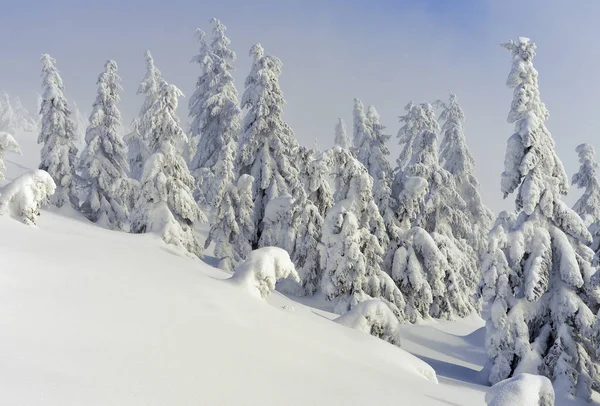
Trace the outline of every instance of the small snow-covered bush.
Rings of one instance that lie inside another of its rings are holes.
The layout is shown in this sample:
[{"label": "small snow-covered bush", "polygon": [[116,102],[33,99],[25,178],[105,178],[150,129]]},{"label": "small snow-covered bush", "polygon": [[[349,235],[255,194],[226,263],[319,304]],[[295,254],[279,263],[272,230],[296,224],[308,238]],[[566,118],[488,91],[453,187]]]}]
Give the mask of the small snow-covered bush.
[{"label": "small snow-covered bush", "polygon": [[240,263],[234,270],[234,275],[229,280],[233,283],[246,287],[250,292],[259,296],[264,300],[275,288],[277,280],[285,279],[289,277],[299,283],[299,278],[294,266],[288,254],[285,250],[275,247],[264,247],[251,252],[244,262]]},{"label": "small snow-covered bush", "polygon": [[485,399],[488,406],[554,406],[555,402],[555,394],[550,380],[546,377],[539,375],[528,374],[524,373],[512,378],[504,380],[494,385],[486,395]]},{"label": "small snow-covered bush", "polygon": [[340,324],[367,333],[386,341],[396,346],[400,346],[400,324],[397,318],[389,307],[383,301],[374,299],[365,301],[358,304],[349,311],[334,321]]},{"label": "small snow-covered bush", "polygon": [[56,185],[51,176],[45,170],[37,170],[32,172],[26,173],[18,177],[9,184],[5,186],[0,197],[0,213],[3,214],[7,213],[20,218],[27,224],[31,225],[35,224],[35,217],[40,214],[39,212],[41,205],[47,202],[49,196],[53,194],[56,189]]}]

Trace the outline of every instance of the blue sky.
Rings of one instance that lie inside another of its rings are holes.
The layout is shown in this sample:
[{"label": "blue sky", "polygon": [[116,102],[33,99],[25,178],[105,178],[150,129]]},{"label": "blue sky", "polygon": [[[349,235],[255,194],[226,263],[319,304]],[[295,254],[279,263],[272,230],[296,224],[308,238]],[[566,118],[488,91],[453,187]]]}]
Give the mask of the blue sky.
[{"label": "blue sky", "polygon": [[[392,161],[397,153],[395,134],[399,127],[397,117],[409,101],[429,102],[446,97],[449,89],[456,92],[467,114],[466,135],[478,164],[477,172],[485,201],[495,211],[512,206],[512,199],[502,202],[499,188],[505,145],[513,129],[505,122],[513,93],[504,86],[510,66],[510,55],[498,46],[501,42],[521,36],[531,37],[539,46],[535,64],[540,74],[541,94],[552,115],[548,125],[556,141],[558,152],[571,175],[577,168],[575,146],[587,141],[599,149],[600,119],[596,100],[600,85],[596,77],[600,69],[600,29],[595,20],[600,10],[600,3],[592,0],[571,2],[556,0],[385,0],[363,1],[353,0],[259,1],[149,0],[143,1],[5,0],[0,7],[0,89],[17,96],[33,111],[39,86],[39,57],[43,52],[55,56],[65,84],[67,97],[87,113],[95,97],[95,81],[107,59],[117,60],[123,80],[121,108],[126,125],[133,119],[142,102],[135,92],[144,72],[143,52],[150,48],[167,81],[180,87],[187,96],[192,94],[199,69],[188,61],[199,50],[193,32],[197,26],[210,31],[208,20],[216,16],[228,26],[233,48],[238,56],[236,80],[240,94],[249,68],[248,50],[253,43],[260,42],[267,52],[281,58],[284,64],[281,82],[287,103],[285,116],[302,144],[312,145],[316,138],[322,147],[331,146],[336,118],[342,115],[350,125],[353,97],[360,97],[364,103],[375,105],[392,138]],[[181,99],[180,114],[185,124],[187,99]]]}]

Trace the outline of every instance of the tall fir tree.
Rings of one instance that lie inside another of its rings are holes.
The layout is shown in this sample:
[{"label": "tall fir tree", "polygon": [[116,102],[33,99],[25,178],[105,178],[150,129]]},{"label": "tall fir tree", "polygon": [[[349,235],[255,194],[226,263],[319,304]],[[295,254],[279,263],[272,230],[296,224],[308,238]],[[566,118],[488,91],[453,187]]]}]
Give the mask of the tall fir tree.
[{"label": "tall fir tree", "polygon": [[82,153],[81,159],[82,177],[88,184],[85,190],[86,195],[80,209],[92,221],[119,230],[127,230],[129,213],[127,203],[130,198],[127,193],[130,191],[128,178],[127,149],[119,133],[121,122],[121,116],[117,105],[120,100],[119,91],[121,90],[120,81],[117,71],[117,64],[113,61],[108,61],[105,65],[105,69],[98,79],[98,92],[90,118],[90,124],[86,132],[86,145]]},{"label": "tall fir tree", "polygon": [[141,179],[145,161],[151,153],[148,143],[148,135],[154,125],[152,114],[154,104],[159,100],[159,92],[165,82],[160,71],[156,67],[150,51],[146,51],[145,55],[146,59],[146,73],[137,90],[137,95],[144,95],[144,100],[138,118],[132,123],[133,131],[126,136],[126,142],[128,146],[128,161],[131,177],[137,180]]},{"label": "tall fir tree", "polygon": [[344,149],[349,149],[352,147],[352,143],[347,133],[346,125],[343,118],[339,117],[335,129],[335,134],[334,145]]},{"label": "tall fir tree", "polygon": [[512,68],[507,81],[508,87],[515,90],[508,121],[515,124],[515,132],[508,141],[501,187],[505,197],[516,191],[517,218],[508,230],[504,252],[506,264],[496,261],[505,271],[491,270],[501,277],[486,277],[486,291],[493,304],[491,316],[487,323],[486,344],[490,362],[488,369],[490,382],[495,383],[522,372],[544,375],[551,379],[558,393],[590,398],[593,385],[599,384],[594,352],[590,342],[595,317],[585,302],[590,276],[594,272],[590,263],[593,254],[587,245],[592,239],[582,219],[560,199],[568,190],[568,180],[564,168],[555,151],[553,138],[545,125],[549,113],[540,98],[537,72],[532,63],[536,47],[527,37],[503,44],[512,54]]},{"label": "tall fir tree", "polygon": [[136,233],[157,232],[166,243],[182,247],[192,254],[200,255],[202,250],[195,227],[198,222],[207,222],[206,218],[197,205],[192,195],[194,180],[177,146],[188,138],[180,126],[176,113],[179,98],[183,93],[173,85],[163,83],[159,91],[157,99],[149,113],[154,124],[146,135],[149,149],[152,153],[145,163],[142,177],[140,194],[132,218],[132,231]]},{"label": "tall fir tree", "polygon": [[282,65],[280,60],[270,55],[265,55],[261,44],[252,46],[250,53],[253,58],[253,63],[251,71],[245,82],[246,88],[242,98],[242,107],[248,110],[244,119],[237,162],[238,173],[251,175],[255,180],[253,187],[255,235],[251,242],[254,249],[267,244],[266,238],[271,242],[282,240],[275,244],[283,249],[288,243],[270,233],[269,237],[263,236],[265,212],[268,204],[272,199],[285,196],[296,198],[302,186],[298,178],[299,174],[298,164],[295,159],[299,149],[297,141],[292,130],[283,119],[283,106],[285,102],[278,81]]},{"label": "tall fir tree", "polygon": [[[476,262],[476,255],[466,242],[455,235],[468,232],[469,223],[464,213],[466,205],[457,192],[452,175],[440,166],[438,158],[437,137],[429,128],[435,128],[434,123],[415,123],[416,127],[424,129],[412,142],[412,158],[404,169],[398,173],[394,182],[398,203],[396,208],[397,221],[400,226],[397,234],[392,240],[385,258],[385,265],[405,296],[407,303],[407,316],[411,322],[428,317],[450,319],[465,316],[478,309],[477,303],[472,298],[480,278]],[[422,120],[432,120],[431,116],[421,115]],[[430,106],[424,106],[424,110],[429,110]]]},{"label": "tall fir tree", "polygon": [[483,203],[478,189],[479,183],[475,176],[475,161],[467,145],[463,127],[465,116],[456,96],[454,93],[450,93],[448,104],[437,100],[436,105],[442,108],[439,121],[443,122],[441,129],[442,138],[440,144],[439,160],[443,168],[452,175],[459,194],[466,204],[466,213],[471,229],[465,234],[457,235],[458,237],[465,238],[478,254],[482,254],[487,247],[486,237],[493,222],[493,214]]},{"label": "tall fir tree", "polygon": [[335,312],[343,313],[363,301],[373,298],[378,298],[387,304],[399,320],[404,320],[404,310],[405,304],[403,296],[390,277],[382,269],[382,259],[384,251],[380,241],[386,237],[384,223],[372,196],[372,179],[365,168],[353,155],[350,151],[335,147],[329,152],[336,180],[335,205],[328,211],[324,222],[321,255],[321,267],[323,271],[321,286],[327,299],[334,302]]},{"label": "tall fir tree", "polygon": [[580,167],[577,173],[573,175],[572,182],[577,188],[584,189],[582,196],[578,199],[573,208],[580,216],[588,226],[600,220],[600,183],[598,179],[598,164],[595,157],[595,150],[590,144],[580,144],[576,149],[579,159]]},{"label": "tall fir tree", "polygon": [[75,145],[76,137],[74,130],[74,126],[65,96],[63,82],[55,65],[56,61],[49,54],[44,54],[41,59],[42,65],[42,100],[40,112],[42,119],[40,132],[38,138],[38,144],[43,144],[41,151],[41,161],[38,168],[47,171],[56,183],[56,192],[50,197],[50,202],[59,207],[68,202],[75,207],[79,206],[75,182],[75,164],[78,150]]},{"label": "tall fir tree", "polygon": [[216,167],[224,168],[219,163],[222,151],[230,143],[238,143],[241,111],[239,107],[238,94],[234,84],[232,73],[236,55],[229,47],[231,41],[226,37],[226,27],[218,19],[210,19],[213,26],[213,37],[210,45],[206,42],[204,32],[197,30],[201,46],[200,53],[193,58],[193,62],[200,64],[201,72],[196,85],[196,89],[189,102],[189,114],[192,119],[191,130],[192,142],[196,142],[195,153],[190,163],[190,169],[195,177],[198,187],[198,199],[201,204],[207,204],[213,207],[217,207],[224,191],[224,186],[232,183],[236,177],[233,169],[229,172],[216,173]]}]

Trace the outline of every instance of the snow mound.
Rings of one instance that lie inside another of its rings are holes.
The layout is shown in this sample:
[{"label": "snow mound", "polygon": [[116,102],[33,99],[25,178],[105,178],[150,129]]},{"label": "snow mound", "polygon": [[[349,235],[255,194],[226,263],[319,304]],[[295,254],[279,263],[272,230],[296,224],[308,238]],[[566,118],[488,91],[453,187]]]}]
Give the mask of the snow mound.
[{"label": "snow mound", "polygon": [[27,224],[31,225],[35,224],[35,217],[39,215],[41,205],[46,202],[49,196],[55,193],[56,185],[51,176],[45,170],[37,170],[35,171],[26,173],[18,177],[5,186],[0,197],[0,214],[8,213],[13,216],[21,219]]},{"label": "snow mound", "polygon": [[299,283],[299,277],[291,260],[287,251],[276,247],[264,247],[251,252],[245,261],[241,263],[235,268],[233,277],[228,280],[232,283],[245,287],[252,293],[264,299],[275,289],[277,280],[290,278]]},{"label": "snow mound", "polygon": [[492,387],[486,396],[485,400],[488,406],[554,406],[555,402],[555,396],[551,381],[544,376],[528,374],[524,373],[512,378],[501,381]]},{"label": "snow mound", "polygon": [[367,333],[386,341],[396,346],[400,346],[400,324],[397,318],[387,305],[379,300],[368,300],[358,304],[349,311],[334,320],[340,324]]}]

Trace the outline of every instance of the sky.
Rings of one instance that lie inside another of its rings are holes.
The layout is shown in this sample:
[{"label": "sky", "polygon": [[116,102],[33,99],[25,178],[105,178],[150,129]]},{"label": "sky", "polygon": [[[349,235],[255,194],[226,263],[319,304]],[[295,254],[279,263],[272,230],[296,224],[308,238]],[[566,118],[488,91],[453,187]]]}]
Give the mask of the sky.
[{"label": "sky", "polygon": [[[145,72],[144,51],[150,49],[167,82],[177,85],[188,96],[192,95],[200,67],[189,62],[199,49],[194,33],[196,26],[210,33],[209,18],[218,17],[226,26],[237,57],[235,79],[240,95],[251,64],[247,53],[252,45],[260,41],[266,52],[284,61],[280,84],[286,98],[285,117],[302,145],[326,148],[332,146],[337,117],[343,117],[351,129],[353,98],[359,97],[365,105],[375,105],[392,139],[389,146],[393,163],[399,151],[397,145],[398,119],[408,101],[429,102],[447,98],[449,90],[456,93],[466,114],[465,135],[476,160],[483,201],[495,212],[514,207],[514,195],[502,200],[500,181],[506,144],[514,128],[506,122],[513,92],[504,85],[511,66],[511,54],[498,45],[523,35],[532,39],[538,46],[534,64],[539,73],[541,96],[551,114],[547,124],[569,176],[579,169],[575,147],[585,141],[600,150],[599,80],[600,64],[600,27],[596,20],[600,10],[600,2],[593,0],[394,0],[244,0],[105,0],[96,2],[80,0],[6,0],[0,3],[0,90],[18,97],[33,112],[40,87],[40,55],[47,52],[55,58],[65,84],[67,100],[88,114],[96,95],[96,80],[108,58],[117,61],[123,87],[121,109],[125,125],[135,118],[143,100],[135,92]],[[187,98],[182,98],[179,110],[183,125],[187,122]],[[572,189],[566,201],[573,203],[580,192]]]}]

